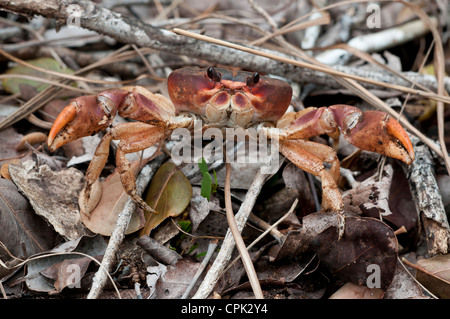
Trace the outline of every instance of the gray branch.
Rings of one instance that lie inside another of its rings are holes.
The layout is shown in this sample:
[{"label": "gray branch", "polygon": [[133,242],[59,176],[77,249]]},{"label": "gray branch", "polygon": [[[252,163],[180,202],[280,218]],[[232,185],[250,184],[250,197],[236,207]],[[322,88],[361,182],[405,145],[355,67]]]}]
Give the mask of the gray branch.
[{"label": "gray branch", "polygon": [[[213,63],[217,63],[283,76],[298,82],[306,82],[336,88],[342,87],[337,81],[330,80],[330,76],[319,72],[305,69],[241,51],[177,35],[168,30],[151,26],[138,20],[132,19],[97,5],[87,0],[50,0],[46,1],[20,0],[14,1],[0,0],[0,9],[24,15],[38,15],[54,19],[60,24],[73,24],[111,37],[122,43],[133,44],[154,49],[159,51],[207,60]],[[365,71],[364,76],[368,78],[401,85],[410,86],[408,82],[395,75],[380,71]],[[408,78],[433,90],[437,87],[435,78],[413,72],[407,72],[403,74]],[[337,70],[354,75],[361,75],[361,68],[345,66],[338,66]],[[265,51],[292,58],[296,58],[281,53],[263,49]],[[446,90],[450,90],[450,79],[445,78]],[[361,84],[368,87],[365,83]]]},{"label": "gray branch", "polygon": [[441,195],[440,195],[434,172],[434,160],[428,147],[422,143],[418,138],[410,135],[415,151],[416,157],[415,161],[408,167],[404,166],[407,174],[411,192],[415,203],[423,235],[428,247],[428,251],[430,255],[445,254],[450,250],[450,228]]}]

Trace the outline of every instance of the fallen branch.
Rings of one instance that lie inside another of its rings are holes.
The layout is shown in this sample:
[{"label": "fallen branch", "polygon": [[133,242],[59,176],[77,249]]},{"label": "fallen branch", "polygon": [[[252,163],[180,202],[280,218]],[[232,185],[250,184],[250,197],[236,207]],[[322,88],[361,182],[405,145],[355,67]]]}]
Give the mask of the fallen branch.
[{"label": "fallen branch", "polygon": [[[33,15],[41,15],[47,18],[53,18],[60,24],[65,24],[75,16],[79,16],[79,26],[111,37],[122,43],[132,44],[174,54],[185,55],[224,65],[229,65],[287,77],[299,82],[310,82],[321,78],[322,71],[328,73],[333,69],[312,69],[310,64],[305,63],[301,66],[288,64],[268,58],[222,46],[180,36],[168,30],[154,27],[136,20],[132,20],[119,14],[106,9],[86,0],[51,0],[43,2],[39,2],[28,0],[20,0],[16,1],[0,0],[0,9],[10,11],[18,14]],[[334,71],[334,74],[344,77],[350,77],[363,83],[385,87],[388,83],[390,88],[401,79],[392,81],[392,77],[386,83],[354,75],[359,69],[348,67],[340,67],[342,72]],[[449,103],[450,99],[433,93],[416,90],[403,86],[404,82],[400,82],[397,89],[406,93],[419,94],[425,97],[436,99]],[[267,50],[263,51],[286,57],[278,52]],[[329,81],[329,76],[326,76],[328,82],[339,87],[341,86],[333,81]],[[412,76],[417,83],[421,83],[420,76],[416,74],[418,79]],[[428,77],[423,85],[430,84]],[[437,87],[436,83],[431,83],[433,89]],[[450,80],[446,79],[447,84]]]},{"label": "fallen branch", "polygon": [[415,161],[409,166],[405,168],[409,183],[411,192],[415,203],[421,228],[422,228],[430,255],[445,254],[450,251],[450,227],[442,200],[434,174],[434,160],[427,146],[423,145],[416,137],[411,136],[411,140],[415,149],[416,157]]}]

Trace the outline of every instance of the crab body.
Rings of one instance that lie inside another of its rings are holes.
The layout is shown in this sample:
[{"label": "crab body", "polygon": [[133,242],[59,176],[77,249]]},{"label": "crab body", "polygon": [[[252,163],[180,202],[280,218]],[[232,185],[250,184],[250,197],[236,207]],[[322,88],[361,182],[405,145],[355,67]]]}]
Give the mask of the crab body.
[{"label": "crab body", "polygon": [[[336,183],[339,177],[339,163],[335,150],[326,145],[308,141],[313,136],[328,134],[337,143],[340,132],[351,143],[360,148],[392,157],[410,164],[414,159],[413,147],[406,133],[397,121],[384,112],[374,111],[361,112],[358,108],[348,105],[333,105],[329,107],[310,108],[297,112],[286,112],[291,101],[292,89],[287,82],[253,73],[212,68],[205,69],[182,68],[171,73],[168,78],[168,90],[170,99],[162,95],[152,93],[138,85],[104,91],[95,96],[83,96],[72,100],[57,118],[49,134],[48,143],[51,152],[71,141],[109,128],[100,143],[86,173],[85,198],[89,199],[92,185],[99,177],[108,157],[110,140],[120,140],[116,156],[116,162],[124,189],[140,207],[147,211],[154,212],[136,193],[135,178],[125,154],[142,150],[164,140],[177,128],[193,129],[194,121],[201,121],[204,127],[233,128],[245,128],[255,127],[269,138],[277,137],[282,154],[300,168],[321,178],[323,190],[323,207],[343,214],[343,202]],[[112,122],[116,114],[135,121],[112,126]],[[330,162],[331,168],[327,171],[322,162]]]}]

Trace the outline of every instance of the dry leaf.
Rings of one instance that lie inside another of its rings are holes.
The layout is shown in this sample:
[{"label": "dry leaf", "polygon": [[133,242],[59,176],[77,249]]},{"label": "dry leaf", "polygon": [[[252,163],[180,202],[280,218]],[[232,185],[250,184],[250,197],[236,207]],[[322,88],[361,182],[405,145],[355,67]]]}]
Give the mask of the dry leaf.
[{"label": "dry leaf", "polygon": [[11,180],[13,180],[12,179],[9,173],[9,164],[19,164],[20,162],[20,160],[18,159],[12,159],[12,160],[5,162],[1,165],[0,172],[1,176],[6,179]]},{"label": "dry leaf", "polygon": [[450,299],[450,253],[445,255],[440,255],[427,259],[422,259],[417,262],[417,269],[416,279],[434,294],[441,298]]},{"label": "dry leaf", "polygon": [[167,162],[160,167],[153,178],[146,196],[145,200],[149,206],[155,209],[159,213],[149,214],[145,213],[146,217],[146,227],[142,230],[141,235],[149,234],[152,229],[153,229],[168,217],[175,217],[182,213],[186,208],[188,206],[192,196],[192,187],[189,181],[183,173],[173,163]]},{"label": "dry leaf", "polygon": [[66,287],[71,288],[81,288],[81,280],[85,275],[88,268],[92,261],[92,258],[86,257],[79,258],[71,259],[66,259],[58,263],[53,264],[39,273],[48,280],[53,282],[54,290],[48,292],[52,294],[59,293]]},{"label": "dry leaf", "polygon": [[[56,240],[56,234],[50,226],[41,218],[35,214],[27,199],[20,194],[13,182],[5,179],[0,179],[0,241],[9,252],[16,257],[27,257],[33,254],[44,252],[53,247]],[[5,261],[12,259],[3,248],[0,248],[0,260]]]},{"label": "dry leaf", "polygon": [[379,288],[386,289],[391,283],[395,273],[397,258],[398,246],[396,237],[392,229],[384,223],[379,220],[371,218],[350,217],[346,217],[345,222],[345,229],[343,237],[337,241],[337,233],[335,227],[327,228],[311,241],[310,247],[318,256],[322,263],[326,265],[330,272],[342,279],[360,285],[366,284],[373,271],[371,267],[376,267],[379,274]]},{"label": "dry leaf", "polygon": [[[158,299],[178,299],[182,296],[189,285],[192,279],[196,273],[200,265],[200,263],[193,262],[192,260],[185,258],[180,260],[173,266],[169,266],[163,277],[159,279],[156,285],[156,294]],[[195,292],[197,288],[201,281],[201,277],[195,287],[188,298],[192,296]]]},{"label": "dry leaf", "polygon": [[21,192],[29,199],[32,206],[35,210],[37,214],[45,218],[54,228],[57,232],[67,239],[74,239],[91,233],[81,222],[77,201],[78,195],[84,184],[84,176],[81,172],[74,168],[65,169],[55,172],[50,169],[48,165],[44,165],[37,167],[34,161],[29,160],[19,165],[10,164],[9,171],[11,176]]},{"label": "dry leaf", "polygon": [[[101,236],[99,235],[93,237],[89,237],[85,236],[66,242],[51,250],[47,256],[31,260],[27,264],[27,273],[25,279],[28,289],[35,291],[48,292],[58,292],[68,285],[73,284],[78,284],[81,279],[84,272],[82,268],[78,269],[77,266],[86,266],[85,261],[79,262],[79,258],[86,258],[76,254],[71,253],[74,252],[82,253],[93,257],[102,256],[106,250],[107,244]],[[56,287],[54,282],[48,280],[50,279],[60,280]],[[55,268],[62,273],[58,274],[54,274]],[[64,278],[70,280],[64,282]],[[79,280],[74,282],[73,279]],[[44,272],[45,276],[41,273]],[[75,276],[79,278],[74,278]]]},{"label": "dry leaf", "polygon": [[369,288],[366,286],[360,286],[349,282],[343,285],[343,286],[330,296],[330,299],[380,299],[383,297],[384,291],[378,288]]},{"label": "dry leaf", "polygon": [[[117,170],[100,183],[95,183],[92,192],[90,203],[85,203],[84,192],[80,192],[79,203],[81,211],[81,219],[85,226],[95,233],[101,234],[105,236],[111,236],[116,224],[118,216],[122,210],[129,196],[124,190],[120,179],[120,175]],[[125,234],[129,234],[139,230],[145,225],[144,216],[141,209],[136,209],[131,218]],[[138,170],[139,166],[139,162],[132,162],[131,166],[135,174]],[[88,207],[87,211],[82,207]]]}]

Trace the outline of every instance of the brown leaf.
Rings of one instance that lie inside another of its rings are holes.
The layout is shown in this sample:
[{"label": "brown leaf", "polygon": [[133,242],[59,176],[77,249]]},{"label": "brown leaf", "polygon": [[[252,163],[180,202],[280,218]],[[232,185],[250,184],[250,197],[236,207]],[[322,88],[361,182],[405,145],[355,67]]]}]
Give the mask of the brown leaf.
[{"label": "brown leaf", "polygon": [[[84,192],[80,192],[79,203],[81,211],[81,219],[84,225],[93,232],[107,236],[111,236],[116,224],[118,216],[122,210],[129,197],[129,195],[124,191],[117,168],[116,171],[100,183],[96,183],[92,190],[91,197],[94,203],[88,203],[86,207],[90,208],[85,212],[83,207],[85,207]],[[131,218],[125,234],[129,234],[135,232],[144,227],[145,223],[144,216],[141,209],[136,209]],[[139,167],[139,162],[132,162],[132,168],[136,173]]]},{"label": "brown leaf", "polygon": [[[35,258],[27,262],[27,274],[24,279],[28,289],[35,291],[54,293],[60,291],[65,287],[72,284],[78,285],[84,274],[87,261],[81,260],[80,255],[75,253],[82,253],[94,257],[103,256],[107,246],[107,244],[101,235],[91,237],[84,236],[76,239],[65,242],[51,250],[48,254],[43,255],[39,258]],[[48,279],[60,280],[55,286],[53,281]],[[62,273],[56,274],[55,270]]]},{"label": "brown leaf", "polygon": [[81,222],[77,201],[78,194],[83,186],[84,177],[82,173],[74,168],[65,169],[55,172],[50,169],[48,165],[42,165],[38,167],[34,161],[26,161],[20,165],[9,165],[9,171],[14,182],[22,193],[29,199],[32,206],[35,210],[37,214],[45,218],[54,228],[57,232],[67,239],[74,239],[91,233]]},{"label": "brown leaf", "polygon": [[186,208],[188,206],[192,196],[192,186],[182,171],[178,170],[175,164],[168,162],[160,167],[153,178],[146,196],[145,199],[149,206],[155,209],[158,213],[150,214],[145,213],[146,221],[145,228],[141,231],[141,235],[149,234],[152,229],[153,229],[168,217],[175,217],[182,213]]},{"label": "brown leaf", "polygon": [[377,288],[386,289],[392,281],[395,273],[397,259],[398,245],[396,237],[392,229],[384,223],[379,220],[371,218],[347,217],[345,220],[345,229],[343,237],[337,241],[337,233],[334,227],[328,228],[322,232],[311,241],[310,248],[316,253],[323,264],[325,264],[329,271],[343,280],[351,282],[360,285],[366,285],[374,273],[379,280]]},{"label": "brown leaf", "polygon": [[445,255],[440,255],[427,259],[422,259],[417,262],[417,266],[416,268],[417,272],[416,276],[417,280],[421,283],[434,294],[441,298],[450,299],[450,253]]},{"label": "brown leaf", "polygon": [[92,261],[92,258],[86,257],[80,257],[82,258],[66,259],[58,263],[52,265],[44,270],[40,272],[41,275],[52,281],[54,286],[55,290],[48,292],[53,294],[56,293],[60,293],[65,287],[72,288],[80,288],[81,286],[80,280],[84,277],[89,266]]},{"label": "brown leaf", "polygon": [[[163,277],[159,279],[156,285],[156,294],[158,299],[178,299],[182,296],[199,268],[200,264],[189,259],[183,258],[178,261],[174,266],[169,266],[166,272]],[[197,283],[196,287],[192,290],[191,295],[194,294],[201,280],[201,277]]]},{"label": "brown leaf", "polygon": [[[41,218],[35,214],[27,199],[20,194],[13,182],[0,178],[0,240],[12,255],[16,257],[27,257],[34,254],[46,251],[55,245],[56,235],[52,228]],[[11,259],[7,252],[2,248],[0,248],[0,259],[4,261]]]}]

